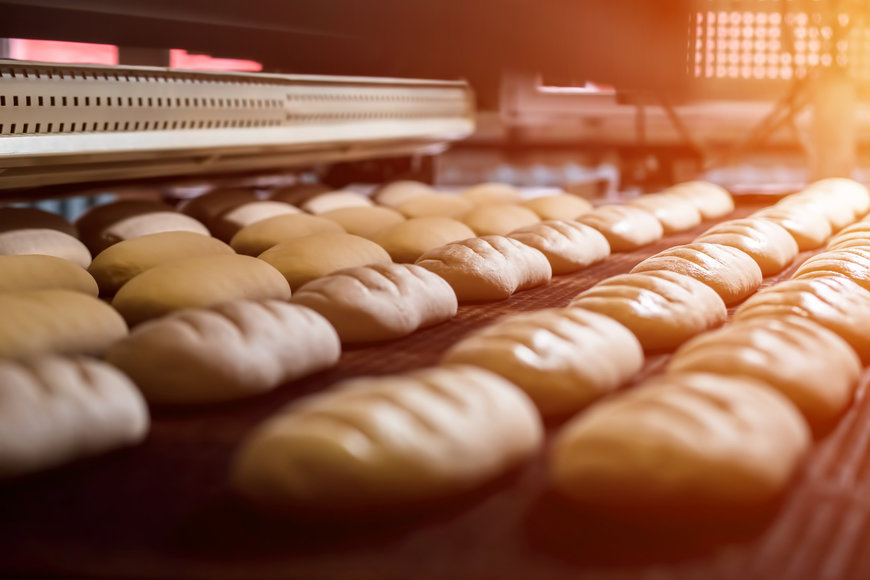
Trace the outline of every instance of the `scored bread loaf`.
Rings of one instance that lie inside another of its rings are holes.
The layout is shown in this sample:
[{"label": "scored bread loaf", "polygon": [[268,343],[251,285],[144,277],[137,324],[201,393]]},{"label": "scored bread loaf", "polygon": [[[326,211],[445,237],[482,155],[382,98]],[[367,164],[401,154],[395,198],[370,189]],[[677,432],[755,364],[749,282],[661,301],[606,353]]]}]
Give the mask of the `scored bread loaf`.
[{"label": "scored bread loaf", "polygon": [[685,199],[694,204],[705,220],[715,219],[726,215],[734,211],[735,207],[732,196],[723,188],[715,184],[704,181],[690,181],[677,184],[666,189],[665,193],[672,194]]},{"label": "scored bread loaf", "polygon": [[675,195],[672,193],[645,194],[629,202],[629,204],[645,210],[653,214],[662,224],[665,234],[685,231],[698,226],[702,220],[702,216],[697,206],[682,196]]},{"label": "scored bread loaf", "polygon": [[515,230],[508,237],[515,239],[543,253],[550,263],[554,275],[570,273],[587,267],[608,257],[610,253],[610,247],[605,237],[592,227],[572,221],[548,220]]},{"label": "scored bread loaf", "polygon": [[610,245],[612,252],[621,252],[630,251],[649,244],[662,238],[664,234],[663,225],[653,214],[641,208],[628,205],[609,205],[599,207],[578,217],[576,221],[592,227],[602,233]]},{"label": "scored bread loaf", "polygon": [[714,243],[734,247],[746,253],[758,264],[763,276],[769,276],[779,273],[795,259],[799,250],[794,238],[783,228],[772,221],[756,217],[739,219],[726,221],[716,225],[706,231],[695,239],[696,243]]}]

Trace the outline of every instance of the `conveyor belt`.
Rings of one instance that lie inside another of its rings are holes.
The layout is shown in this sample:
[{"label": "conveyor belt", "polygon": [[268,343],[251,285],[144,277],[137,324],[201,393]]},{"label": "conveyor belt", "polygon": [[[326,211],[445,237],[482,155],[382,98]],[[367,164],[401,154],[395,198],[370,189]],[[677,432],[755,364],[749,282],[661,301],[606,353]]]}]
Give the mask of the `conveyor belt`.
[{"label": "conveyor belt", "polygon": [[[690,241],[711,224],[707,223],[693,231],[668,238],[639,251],[611,256],[606,262],[495,304],[463,306],[455,320],[388,344],[346,350],[337,368],[253,400],[192,411],[155,412],[152,433],[143,446],[0,487],[0,577],[255,579],[264,578],[413,578],[418,579],[509,578],[704,578],[870,578],[870,502],[870,404],[865,398],[866,375],[854,406],[829,436],[816,445],[804,471],[777,512],[739,526],[649,532],[633,530],[570,510],[545,494],[543,456],[517,473],[465,498],[418,514],[376,522],[317,524],[312,522],[264,519],[234,500],[226,486],[227,467],[235,447],[248,430],[290,400],[352,375],[397,372],[436,363],[442,350],[469,332],[507,313],[567,305],[572,296],[604,277],[628,271],[638,261],[666,247]],[[659,370],[667,356],[650,357],[643,375]],[[760,206],[742,204],[729,218],[746,216]],[[786,278],[810,253],[804,253],[793,266],[766,284]]]}]

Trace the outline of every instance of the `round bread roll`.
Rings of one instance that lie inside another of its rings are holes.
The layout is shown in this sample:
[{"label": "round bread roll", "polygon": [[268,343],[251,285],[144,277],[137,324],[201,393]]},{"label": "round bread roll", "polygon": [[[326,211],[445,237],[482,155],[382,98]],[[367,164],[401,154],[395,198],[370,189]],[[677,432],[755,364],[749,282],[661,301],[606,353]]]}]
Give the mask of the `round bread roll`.
[{"label": "round bread roll", "polygon": [[827,248],[829,250],[834,250],[852,247],[859,247],[861,246],[870,247],[870,221],[863,220],[848,226],[836,234],[829,242]]},{"label": "round bread roll", "polygon": [[351,207],[368,207],[374,205],[369,197],[358,193],[347,191],[334,191],[320,194],[309,199],[301,205],[302,209],[313,214],[320,214],[337,209]]},{"label": "round bread roll", "polygon": [[808,451],[811,439],[805,422],[791,401],[759,381],[746,377],[732,377],[702,373],[670,373],[653,378],[642,387],[602,403],[568,423],[559,434],[550,450],[549,469],[552,484],[558,491],[592,511],[630,518],[653,516],[679,520],[731,515],[736,510],[753,509],[766,505],[781,496]]},{"label": "round bread roll", "polygon": [[127,335],[127,327],[120,315],[108,305],[92,296],[77,291],[50,289],[0,293],[0,319],[3,323],[0,327],[0,358],[23,358],[46,354],[77,354],[101,356],[111,344]]},{"label": "round bread roll", "polygon": [[124,218],[103,229],[99,242],[96,246],[101,251],[119,242],[136,238],[146,235],[164,232],[183,231],[209,236],[210,232],[206,226],[192,218],[174,211],[168,212],[155,212]]},{"label": "round bread roll", "polygon": [[142,272],[163,264],[178,260],[203,256],[236,254],[228,245],[210,236],[184,231],[172,231],[147,235],[120,242],[106,249],[95,257],[88,270],[96,281],[102,294],[110,296],[114,294],[128,281]]},{"label": "round bread roll", "polygon": [[799,250],[794,238],[783,228],[772,221],[751,217],[726,221],[712,227],[695,239],[695,243],[713,243],[733,247],[743,251],[756,261],[764,277],[779,273],[795,260]]},{"label": "round bread roll", "polygon": [[800,252],[820,248],[831,235],[832,231],[830,223],[823,214],[817,213],[805,207],[795,205],[788,207],[775,205],[754,213],[751,217],[758,217],[766,219],[775,223],[786,229],[796,242]]},{"label": "round bread roll", "polygon": [[243,228],[231,239],[230,244],[233,249],[240,254],[252,256],[257,256],[272,247],[278,244],[314,234],[332,232],[340,233],[344,230],[335,222],[321,217],[304,214],[287,214],[261,220]]},{"label": "round bread roll", "polygon": [[502,376],[525,391],[544,416],[562,415],[578,411],[596,399],[619,388],[631,380],[644,364],[642,347],[630,331],[609,317],[578,308],[567,308],[537,311],[505,317],[453,345],[445,354],[442,362],[449,364],[467,364],[483,368]]},{"label": "round bread roll", "polygon": [[727,316],[725,304],[716,292],[706,284],[691,277],[675,272],[662,270],[641,272],[614,276],[606,279],[572,299],[571,306],[582,308],[608,316],[619,322],[633,332],[645,350],[649,352],[659,352],[672,350],[690,338],[722,324]]},{"label": "round bread roll", "polygon": [[520,205],[533,211],[538,215],[541,220],[573,220],[580,216],[593,210],[593,206],[586,200],[578,196],[565,193],[538,197],[520,202]]},{"label": "round bread roll", "polygon": [[587,267],[608,257],[610,253],[610,247],[605,237],[592,227],[570,221],[548,220],[513,231],[508,237],[515,239],[543,253],[550,263],[554,275],[570,273]]},{"label": "round bread roll", "polygon": [[98,296],[98,286],[93,277],[81,267],[67,260],[53,256],[39,255],[0,255],[0,292],[52,289],[59,289],[80,292],[93,296]]},{"label": "round bread roll", "polygon": [[439,217],[458,218],[472,210],[475,206],[465,198],[459,195],[444,193],[433,193],[415,196],[395,206],[398,211],[408,218],[429,217]]},{"label": "round bread roll", "polygon": [[540,252],[514,239],[501,236],[487,236],[479,238],[472,238],[444,245],[423,254],[416,263],[444,278],[451,286],[460,302],[485,302],[506,299],[515,292],[546,284],[552,276],[552,270],[546,257]]},{"label": "round bread roll", "polygon": [[343,228],[347,233],[363,237],[371,240],[382,230],[388,227],[405,221],[405,217],[397,211],[387,207],[372,206],[370,207],[354,207],[342,208],[322,213],[320,217],[333,221]]},{"label": "round bread roll", "polygon": [[256,428],[243,443],[233,465],[231,479],[237,491],[260,506],[299,508],[317,511],[364,511],[448,497],[480,486],[524,462],[541,447],[544,432],[535,407],[523,392],[497,375],[467,365],[422,369],[401,375],[351,379],[327,391],[297,401]]},{"label": "round bread roll", "polygon": [[835,196],[825,195],[824,191],[805,191],[787,196],[778,202],[774,207],[796,207],[811,211],[825,216],[828,220],[833,232],[838,232],[846,226],[854,222],[856,218],[854,210],[840,199]]},{"label": "round bread roll", "polygon": [[139,443],[146,435],[149,425],[148,410],[139,392],[127,377],[109,365],[93,359],[46,355],[22,361],[0,360],[0,475],[0,479],[21,476]]},{"label": "round bread roll", "polygon": [[306,201],[311,198],[321,194],[330,192],[335,189],[322,184],[304,183],[299,183],[288,186],[281,187],[276,189],[270,193],[269,198],[274,201],[277,201],[293,205],[298,207]]},{"label": "round bread roll", "polygon": [[294,293],[292,301],[310,308],[325,317],[336,330],[343,343],[365,343],[400,338],[420,329],[446,321],[457,314],[457,299],[450,285],[443,279],[422,267],[410,264],[385,263],[342,270],[307,283]]},{"label": "round bread roll", "polygon": [[426,252],[446,244],[474,237],[474,232],[466,225],[461,222],[448,218],[431,217],[427,218],[413,218],[381,230],[374,236],[373,240],[385,249],[396,263],[413,263]]},{"label": "round bread roll", "polygon": [[609,205],[600,207],[579,217],[577,221],[592,227],[602,233],[609,243],[612,252],[621,252],[633,250],[663,238],[664,231],[660,221],[651,213],[640,208],[626,205]]},{"label": "round bread roll", "polygon": [[420,195],[427,195],[435,193],[434,189],[428,185],[415,181],[404,180],[388,183],[380,187],[374,194],[373,199],[378,204],[389,207],[396,207],[407,200]]},{"label": "round bread roll", "polygon": [[471,187],[464,190],[461,195],[475,205],[508,204],[514,204],[521,201],[521,195],[520,191],[511,185],[500,183],[483,183]]},{"label": "round bread roll", "polygon": [[204,194],[186,200],[178,206],[179,211],[204,224],[210,224],[220,215],[237,206],[259,200],[254,190],[247,188],[225,188],[223,189],[216,189]]},{"label": "round bread roll", "polygon": [[819,192],[823,195],[836,197],[851,208],[856,218],[860,218],[870,211],[870,193],[864,185],[854,180],[846,178],[828,178],[819,180],[808,185],[804,191]]},{"label": "round bread roll", "polygon": [[734,305],[753,293],[759,288],[762,282],[762,273],[757,263],[748,254],[734,247],[710,243],[694,243],[672,247],[644,260],[632,269],[632,273],[656,270],[667,270],[689,276],[706,284],[716,291],[727,306]]},{"label": "round bread roll", "polygon": [[866,332],[870,325],[870,293],[848,278],[841,276],[821,276],[782,282],[758,292],[737,309],[733,317],[734,321],[758,317],[778,317],[793,315],[805,317],[830,330],[845,340],[856,352],[864,364],[870,363],[870,335]]},{"label": "round bread roll", "polygon": [[704,181],[690,181],[675,185],[665,190],[665,193],[672,194],[681,197],[693,203],[700,212],[703,219],[708,220],[725,216],[734,211],[735,207],[732,196],[723,188],[715,184]]},{"label": "round bread roll", "polygon": [[504,204],[486,205],[473,209],[461,217],[461,221],[467,225],[479,236],[488,235],[507,235],[516,230],[540,222],[540,218],[531,210],[518,205]]},{"label": "round bread roll", "polygon": [[697,206],[683,196],[676,195],[672,193],[646,194],[629,202],[629,204],[652,213],[662,224],[665,234],[669,234],[689,230],[699,225],[702,220],[702,216]]},{"label": "round bread roll", "polygon": [[799,279],[830,275],[842,275],[857,283],[866,290],[870,291],[870,246],[857,246],[838,249],[824,252],[810,258],[806,261],[794,272],[793,279]]},{"label": "round bread roll", "polygon": [[820,431],[829,429],[851,403],[862,369],[859,358],[848,344],[836,334],[810,320],[796,316],[750,318],[695,338],[682,346],[670,360],[667,372],[705,372],[737,377],[748,376],[774,388],[793,402],[811,426]]},{"label": "round bread roll", "polygon": [[299,209],[287,203],[267,200],[263,201],[258,200],[241,204],[230,209],[216,217],[208,226],[210,231],[216,238],[229,242],[238,231],[247,226],[257,222],[274,216],[300,213]]},{"label": "round bread roll", "polygon": [[155,404],[180,405],[222,402],[253,396],[334,365],[340,357],[341,349],[338,336],[326,319],[309,309],[277,300],[248,301],[240,299],[206,308],[182,310],[169,316],[140,325],[125,339],[112,346],[106,360],[125,372],[136,384],[149,402]]},{"label": "round bread roll", "polygon": [[112,306],[121,313],[131,326],[185,308],[208,307],[224,302],[240,299],[258,300],[271,298],[285,300],[290,298],[291,292],[287,281],[276,269],[265,262],[248,256],[230,255],[208,255],[169,262],[149,269],[136,276],[122,286],[113,299]]},{"label": "round bread roll", "polygon": [[76,238],[54,229],[26,229],[24,230],[13,230],[0,233],[0,255],[45,255],[65,259],[83,268],[87,268],[91,261],[91,255],[86,246]]},{"label": "round bread roll", "polygon": [[287,280],[294,291],[308,282],[342,269],[379,264],[387,264],[392,262],[388,253],[379,245],[362,237],[344,233],[324,233],[308,236],[279,244],[262,253],[259,258],[277,269]]},{"label": "round bread roll", "polygon": [[84,213],[74,222],[81,241],[94,253],[98,253],[108,245],[103,239],[103,231],[115,223],[134,216],[157,212],[174,212],[173,208],[165,203],[155,201],[135,200],[123,200],[95,206]]},{"label": "round bread roll", "polygon": [[50,212],[31,207],[0,207],[0,233],[13,230],[28,229],[53,229],[74,237],[78,235],[75,226],[60,215]]}]

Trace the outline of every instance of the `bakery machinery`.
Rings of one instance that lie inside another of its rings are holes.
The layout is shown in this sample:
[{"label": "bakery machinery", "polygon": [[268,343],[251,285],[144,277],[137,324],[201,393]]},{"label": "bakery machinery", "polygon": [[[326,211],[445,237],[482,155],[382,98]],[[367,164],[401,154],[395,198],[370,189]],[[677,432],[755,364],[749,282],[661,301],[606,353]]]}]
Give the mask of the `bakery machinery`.
[{"label": "bakery machinery", "polygon": [[[18,40],[84,42],[117,47],[115,65],[0,60],[0,578],[469,578],[864,578],[869,577],[867,501],[870,224],[863,151],[870,8],[863,0],[531,2],[527,0],[399,1],[0,0],[0,57],[11,57]],[[169,66],[173,48],[260,63],[260,72],[190,70]]]}]

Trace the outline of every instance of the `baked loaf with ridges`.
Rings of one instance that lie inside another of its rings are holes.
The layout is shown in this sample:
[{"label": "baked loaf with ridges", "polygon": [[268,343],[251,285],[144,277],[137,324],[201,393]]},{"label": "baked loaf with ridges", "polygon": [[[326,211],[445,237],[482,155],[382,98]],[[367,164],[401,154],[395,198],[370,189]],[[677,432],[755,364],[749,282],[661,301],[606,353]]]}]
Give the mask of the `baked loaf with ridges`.
[{"label": "baked loaf with ridges", "polygon": [[550,450],[549,471],[553,487],[589,510],[631,519],[652,516],[677,521],[731,516],[767,505],[782,495],[808,450],[811,440],[807,425],[794,405],[785,397],[756,379],[701,373],[669,373],[654,378],[638,388],[597,405],[568,423],[560,432]]},{"label": "baked loaf with ridges", "polygon": [[426,195],[435,193],[434,189],[428,185],[415,181],[405,180],[392,182],[383,185],[377,189],[373,196],[373,200],[378,204],[385,206],[394,208],[407,200],[420,195]]},{"label": "baked loaf with ridges", "polygon": [[324,316],[335,328],[343,343],[363,343],[395,339],[410,334],[416,330],[444,322],[456,315],[457,301],[454,291],[444,279],[418,265],[386,263],[342,270],[305,284],[293,295],[292,302],[306,306]]},{"label": "baked loaf with ridges", "polygon": [[254,190],[249,188],[219,188],[186,200],[179,205],[179,211],[205,224],[209,224],[220,215],[233,208],[243,204],[259,200]]},{"label": "baked loaf with ridges", "polygon": [[173,208],[163,202],[144,200],[122,200],[93,206],[76,219],[75,224],[80,239],[94,254],[98,253],[108,245],[102,238],[103,231],[115,223],[131,217],[148,213],[161,212],[174,212]]},{"label": "baked loaf with ridges", "polygon": [[546,284],[552,276],[552,270],[546,257],[540,252],[514,239],[501,236],[486,236],[478,238],[473,238],[441,246],[422,255],[416,263],[444,278],[451,286],[460,302],[482,302],[506,299],[515,292]]},{"label": "baked loaf with ridges", "polygon": [[582,215],[576,221],[592,227],[602,233],[610,245],[612,252],[621,252],[633,250],[663,238],[664,231],[660,221],[651,213],[640,208],[627,205],[608,205],[599,207],[592,211]]},{"label": "baked loaf with ridges", "polygon": [[0,255],[0,292],[31,290],[54,289],[70,290],[84,293],[93,296],[98,296],[97,283],[91,275],[81,267],[65,259],[44,255]]},{"label": "baked loaf with ridges", "polygon": [[829,242],[827,246],[827,250],[835,250],[843,248],[861,246],[870,247],[870,221],[865,219],[850,225],[846,227],[836,234]]},{"label": "baked loaf with ridges", "polygon": [[243,228],[231,239],[230,244],[233,249],[240,254],[252,256],[258,256],[273,246],[299,238],[315,234],[331,232],[341,233],[344,229],[334,221],[321,217],[301,214],[287,214],[261,220]]},{"label": "baked loaf with ridges", "polygon": [[660,352],[672,350],[690,338],[722,324],[727,316],[725,304],[716,292],[704,283],[688,276],[675,272],[661,270],[618,275],[608,278],[576,296],[570,306],[582,308],[608,316],[619,322],[633,332],[647,352]]},{"label": "baked loaf with ridges", "polygon": [[668,372],[705,372],[734,377],[748,376],[760,381],[781,393],[793,402],[811,426],[821,431],[831,427],[851,403],[862,369],[860,360],[850,346],[839,336],[815,322],[798,316],[749,318],[697,337],[682,346],[669,361]]},{"label": "baked loaf with ridges", "polygon": [[224,303],[208,308],[183,310],[166,317],[140,325],[125,339],[114,344],[107,354],[107,361],[119,368],[131,378],[152,404],[183,405],[222,402],[261,394],[283,384],[332,366],[338,361],[341,351],[339,339],[329,322],[311,309],[276,300],[249,301],[239,300]]},{"label": "baked loaf with ridges", "polygon": [[334,191],[316,195],[304,202],[301,206],[303,210],[313,214],[320,214],[337,209],[351,207],[368,207],[374,205],[369,197],[355,192],[347,191]]},{"label": "baked loaf with ridges", "polygon": [[258,258],[276,268],[287,280],[292,290],[296,290],[304,284],[321,277],[343,269],[378,264],[387,264],[392,262],[389,254],[380,246],[371,240],[345,233],[320,233],[279,244],[262,253]]},{"label": "baked loaf with ridges", "polygon": [[224,302],[240,299],[258,300],[265,299],[288,300],[291,294],[289,284],[280,272],[265,262],[252,257],[235,255],[209,255],[173,261],[145,271],[130,280],[117,292],[111,305],[121,313],[131,326],[150,319],[159,317],[181,309],[212,306]]},{"label": "baked loaf with ridges", "polygon": [[128,281],[139,274],[154,267],[177,260],[203,256],[236,254],[229,246],[215,238],[197,233],[182,231],[173,231],[147,235],[120,242],[106,249],[95,257],[88,269],[98,284],[102,294],[112,296]]},{"label": "baked loaf with ridges", "polygon": [[697,206],[682,196],[675,195],[671,193],[645,194],[627,203],[645,210],[653,214],[662,224],[665,234],[669,234],[689,230],[699,225],[702,221],[702,216]]},{"label": "baked loaf with ridges", "polygon": [[840,275],[848,278],[861,286],[866,290],[870,291],[870,246],[856,246],[837,249],[823,252],[806,260],[793,274],[793,279],[800,279],[831,275]]},{"label": "baked loaf with ridges", "polygon": [[328,391],[299,400],[263,423],[244,441],[234,463],[231,478],[235,488],[248,499],[262,506],[338,512],[358,512],[444,498],[475,488],[518,466],[540,448],[543,438],[541,419],[525,393],[495,374],[469,366],[448,366],[424,369],[400,375],[353,379],[339,384]]},{"label": "baked loaf with ridges", "polygon": [[23,358],[46,354],[75,354],[101,356],[111,344],[127,335],[127,327],[120,315],[108,305],[93,296],[74,291],[51,289],[0,293],[0,347],[0,358]]},{"label": "baked loaf with ridges", "polygon": [[856,352],[864,364],[870,363],[870,335],[866,332],[870,325],[870,294],[859,285],[846,277],[830,275],[784,281],[763,290],[748,299],[734,313],[733,320],[737,321],[757,317],[778,317],[793,315],[805,317],[827,328],[845,340]]},{"label": "baked loaf with ridges", "polygon": [[808,208],[797,205],[789,206],[782,206],[774,205],[754,213],[749,217],[758,217],[766,219],[775,223],[786,229],[796,242],[801,252],[821,247],[832,234],[831,224],[823,214],[817,213]]},{"label": "baked loaf with ridges", "polygon": [[819,192],[824,196],[829,197],[836,197],[844,204],[851,208],[856,218],[860,218],[870,211],[870,194],[866,186],[854,180],[846,178],[826,178],[814,182],[808,185],[804,191]]},{"label": "baked loaf with ridges", "polygon": [[414,218],[383,229],[374,236],[373,240],[384,248],[396,263],[413,263],[426,252],[446,244],[474,237],[474,233],[468,226],[461,222],[450,218],[436,217]]},{"label": "baked loaf with ridges", "polygon": [[832,228],[832,232],[837,232],[856,220],[855,212],[851,207],[836,197],[827,195],[822,190],[812,191],[805,191],[789,195],[778,202],[772,207],[796,207],[808,210],[825,216]]},{"label": "baked loaf with ridges", "polygon": [[370,207],[356,207],[342,208],[322,213],[319,217],[328,219],[336,223],[348,233],[373,240],[377,233],[386,228],[405,221],[405,217],[397,211],[388,207],[372,206]]},{"label": "baked loaf with ridges", "polygon": [[500,183],[482,183],[466,189],[460,194],[475,205],[506,204],[518,203],[521,199],[521,195],[519,190],[511,185]]},{"label": "baked loaf with ridges", "polygon": [[754,259],[765,277],[779,273],[795,259],[799,250],[794,238],[783,228],[772,221],[751,217],[726,221],[716,225],[704,232],[693,241],[697,243],[714,243],[734,247],[744,252]]},{"label": "baked loaf with ridges", "polygon": [[229,209],[216,217],[207,225],[210,232],[218,239],[229,242],[238,231],[247,226],[262,220],[281,215],[302,213],[299,209],[292,205],[283,202],[267,200],[258,200],[241,204]]},{"label": "baked loaf with ridges", "polygon": [[408,218],[429,217],[439,217],[458,218],[472,210],[475,206],[463,196],[445,193],[432,193],[414,196],[395,206],[396,210]]},{"label": "baked loaf with ridges", "polygon": [[489,235],[507,235],[517,229],[540,222],[540,218],[531,210],[515,204],[494,204],[481,206],[471,210],[461,217],[461,221],[470,227],[478,236]]},{"label": "baked loaf with ridges", "polygon": [[610,254],[610,247],[605,237],[592,227],[572,221],[547,220],[513,231],[508,237],[515,239],[543,253],[550,263],[554,275],[570,273],[582,269],[606,259]]},{"label": "baked loaf with ridges", "polygon": [[100,251],[122,241],[132,239],[146,235],[163,232],[178,231],[187,231],[206,236],[210,235],[208,228],[204,225],[191,217],[174,211],[167,212],[153,212],[124,218],[104,228],[95,249]]},{"label": "baked loaf with ridges", "polygon": [[0,233],[0,255],[47,255],[67,260],[83,268],[87,268],[91,261],[91,255],[86,246],[76,238],[54,229],[25,229],[23,230],[13,230]]},{"label": "baked loaf with ridges", "polygon": [[562,194],[546,195],[522,201],[520,205],[533,211],[543,220],[573,220],[582,215],[591,211],[594,207],[588,201],[576,195],[564,193]]},{"label": "baked loaf with ridges", "polygon": [[664,193],[673,194],[692,202],[700,212],[704,220],[710,220],[725,216],[734,211],[735,207],[733,199],[729,192],[720,186],[706,181],[690,181],[677,184],[666,189]]},{"label": "baked loaf with ridges", "polygon": [[78,236],[75,226],[60,215],[32,207],[0,207],[0,233],[13,230],[26,229],[53,229],[74,237]]},{"label": "baked loaf with ridges", "polygon": [[145,437],[149,426],[148,410],[139,392],[126,376],[110,365],[88,358],[46,355],[20,361],[0,360],[0,479],[21,476],[138,443]]},{"label": "baked loaf with ridges", "polygon": [[694,243],[669,248],[644,260],[632,269],[631,273],[655,270],[668,270],[689,276],[706,284],[718,293],[728,307],[737,303],[757,290],[762,282],[762,273],[757,263],[746,253],[730,246],[708,243]]},{"label": "baked loaf with ridges", "polygon": [[444,364],[467,364],[480,367],[502,376],[524,390],[535,403],[543,416],[561,415],[578,411],[596,399],[615,390],[630,381],[641,368],[644,361],[642,348],[632,332],[609,317],[578,308],[544,310],[507,316],[459,341],[446,352],[442,360]]}]

